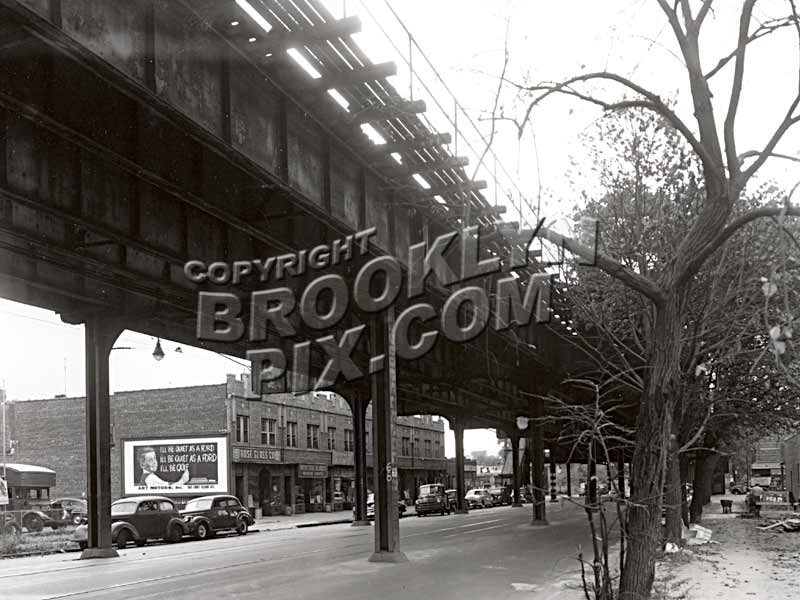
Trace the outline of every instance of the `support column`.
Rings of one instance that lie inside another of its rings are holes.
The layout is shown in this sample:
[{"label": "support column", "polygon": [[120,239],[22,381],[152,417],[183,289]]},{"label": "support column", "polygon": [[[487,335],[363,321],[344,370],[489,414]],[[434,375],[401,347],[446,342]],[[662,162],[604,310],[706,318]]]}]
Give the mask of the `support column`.
[{"label": "support column", "polygon": [[372,421],[374,445],[375,513],[375,551],[369,559],[370,562],[387,562],[396,563],[409,561],[400,550],[399,529],[397,468],[394,460],[395,454],[395,428],[397,411],[396,358],[394,341],[391,334],[394,326],[394,309],[390,307],[384,315],[376,315],[372,320],[370,328],[370,352],[374,360],[379,357],[383,357],[383,369],[372,375],[372,398],[373,416]]},{"label": "support column", "polygon": [[567,496],[570,497],[572,496],[571,479],[571,465],[568,461],[565,466],[566,470],[566,478]]},{"label": "support column", "polygon": [[456,507],[456,514],[468,514],[465,498],[466,493],[464,471],[465,466],[463,440],[464,426],[462,421],[457,417],[450,421],[455,436],[456,456]]},{"label": "support column", "polygon": [[123,330],[117,323],[104,316],[91,316],[85,323],[86,421],[88,531],[87,547],[81,554],[80,559],[118,557],[117,551],[111,547],[111,486],[109,368],[109,355],[115,341]]},{"label": "support column", "polygon": [[530,438],[529,445],[532,464],[532,474],[533,502],[532,525],[547,525],[546,514],[544,460],[543,424],[541,420],[543,413],[543,401],[539,398],[531,398],[530,404],[531,419],[529,423],[529,432]]},{"label": "support column", "polygon": [[369,400],[368,393],[368,388],[364,388],[355,388],[352,392],[347,394],[346,399],[350,405],[353,418],[355,478],[354,484],[355,490],[354,506],[355,510],[355,517],[352,526],[372,526],[366,515],[367,481],[366,470],[366,412]]},{"label": "support column", "polygon": [[551,447],[550,452],[550,462],[549,466],[550,480],[550,502],[558,502],[556,480],[557,482],[557,476],[555,458],[554,450]]},{"label": "support column", "polygon": [[511,435],[512,455],[513,490],[513,502],[512,506],[517,507],[521,507],[522,505],[520,494],[519,454],[519,435]]}]

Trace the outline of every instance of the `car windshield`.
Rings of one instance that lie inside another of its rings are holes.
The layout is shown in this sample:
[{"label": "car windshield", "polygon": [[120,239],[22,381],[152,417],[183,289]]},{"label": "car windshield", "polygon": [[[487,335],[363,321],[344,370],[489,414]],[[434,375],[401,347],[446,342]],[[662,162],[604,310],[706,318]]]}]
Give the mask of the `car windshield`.
[{"label": "car windshield", "polygon": [[206,510],[210,509],[212,503],[212,499],[195,499],[187,502],[185,506],[185,510],[190,511],[195,511]]},{"label": "car windshield", "polygon": [[425,485],[420,487],[420,495],[428,495],[437,494],[441,493],[441,489],[439,486],[431,485]]},{"label": "car windshield", "polygon": [[116,502],[112,504],[111,509],[111,516],[122,515],[131,514],[135,512],[137,505],[135,501],[130,501],[126,502]]}]

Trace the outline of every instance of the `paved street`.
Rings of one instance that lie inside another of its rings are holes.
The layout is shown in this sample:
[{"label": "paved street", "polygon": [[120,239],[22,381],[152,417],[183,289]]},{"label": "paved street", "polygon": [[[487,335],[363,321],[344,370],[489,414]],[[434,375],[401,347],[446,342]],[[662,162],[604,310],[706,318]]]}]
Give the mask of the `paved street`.
[{"label": "paved street", "polygon": [[473,511],[469,514],[401,519],[402,548],[409,560],[407,564],[377,564],[366,561],[373,548],[373,528],[340,525],[254,532],[244,537],[228,536],[201,542],[193,541],[175,545],[162,544],[124,550],[118,559],[81,561],[73,554],[0,561],[0,596],[6,600],[72,598],[120,599],[125,598],[261,599],[402,598],[494,598],[557,598],[580,597],[573,592],[563,595],[579,574],[575,557],[579,543],[587,549],[590,540],[583,512],[575,505],[548,504],[550,527],[530,527],[531,508],[500,507]]}]

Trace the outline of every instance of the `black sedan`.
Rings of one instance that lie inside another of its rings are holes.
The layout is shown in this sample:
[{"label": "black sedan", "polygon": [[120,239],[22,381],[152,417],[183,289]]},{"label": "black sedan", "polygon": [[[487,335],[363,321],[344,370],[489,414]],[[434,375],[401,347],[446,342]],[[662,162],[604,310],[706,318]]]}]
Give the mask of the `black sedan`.
[{"label": "black sedan", "polygon": [[228,495],[213,495],[196,498],[188,501],[185,507],[181,512],[189,531],[190,535],[198,539],[206,539],[221,531],[235,531],[240,535],[246,535],[248,527],[254,525],[254,520],[247,509],[240,502],[236,497]]}]

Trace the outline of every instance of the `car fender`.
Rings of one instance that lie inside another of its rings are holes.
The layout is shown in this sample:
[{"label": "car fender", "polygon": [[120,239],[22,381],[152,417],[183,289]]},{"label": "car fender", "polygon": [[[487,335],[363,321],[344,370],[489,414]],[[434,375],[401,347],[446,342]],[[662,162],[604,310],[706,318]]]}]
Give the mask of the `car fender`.
[{"label": "car fender", "polygon": [[192,516],[189,521],[184,521],[187,530],[191,532],[195,531],[200,523],[205,523],[208,529],[212,531],[214,530],[211,523],[209,518],[201,515]]},{"label": "car fender", "polygon": [[181,518],[174,517],[170,519],[167,525],[167,531],[169,531],[169,528],[177,524],[181,529],[183,535],[188,535],[189,531],[186,522]]},{"label": "car fender", "polygon": [[130,523],[125,521],[118,521],[113,523],[111,529],[112,538],[112,542],[116,542],[116,540],[119,534],[123,529],[127,529],[130,533],[133,539],[136,540],[142,539],[136,527]]}]

